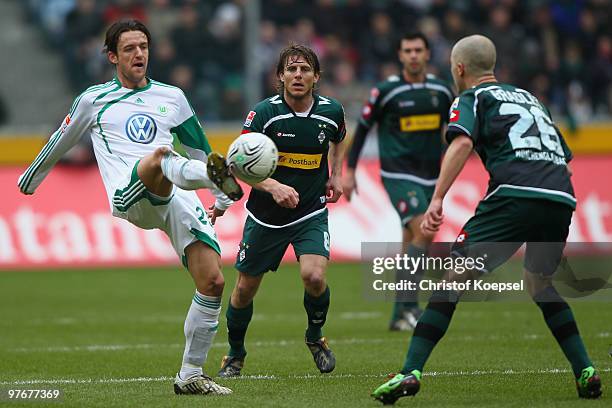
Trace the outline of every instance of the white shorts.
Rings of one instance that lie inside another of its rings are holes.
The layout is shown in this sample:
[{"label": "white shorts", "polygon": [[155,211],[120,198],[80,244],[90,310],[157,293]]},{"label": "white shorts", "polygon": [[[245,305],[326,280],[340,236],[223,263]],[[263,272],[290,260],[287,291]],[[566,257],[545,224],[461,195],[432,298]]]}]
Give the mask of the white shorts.
[{"label": "white shorts", "polygon": [[195,191],[188,191],[175,187],[171,195],[167,197],[161,197],[151,193],[144,186],[134,170],[120,185],[126,187],[117,189],[113,197],[113,215],[122,218],[143,229],[159,229],[165,232],[171,241],[172,245],[184,264],[186,265],[184,249],[193,242],[200,241],[208,245],[220,254],[220,248],[216,234],[201,202]]}]

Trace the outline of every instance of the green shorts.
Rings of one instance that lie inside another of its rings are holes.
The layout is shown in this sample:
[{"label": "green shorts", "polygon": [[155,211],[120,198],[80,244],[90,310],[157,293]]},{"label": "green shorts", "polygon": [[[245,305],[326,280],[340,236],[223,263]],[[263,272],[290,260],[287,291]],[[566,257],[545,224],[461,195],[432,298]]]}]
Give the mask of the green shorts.
[{"label": "green shorts", "polygon": [[243,231],[243,235],[238,252],[235,267],[241,272],[253,276],[258,276],[271,270],[276,272],[289,245],[292,244],[297,260],[301,255],[308,254],[320,255],[329,259],[330,247],[330,237],[328,227],[328,210],[292,226],[281,228],[269,228],[258,223],[251,217],[247,217]]},{"label": "green shorts", "polygon": [[478,205],[474,216],[467,221],[454,243],[452,251],[455,255],[472,257],[485,256],[486,260],[484,272],[489,272],[507,261],[523,244],[527,243],[524,267],[531,272],[549,276],[554,273],[560,261],[569,231],[573,210],[569,205],[543,199],[492,196]]},{"label": "green shorts", "polygon": [[402,226],[406,226],[415,216],[425,213],[432,198],[435,186],[425,186],[412,181],[401,179],[395,179],[382,177],[383,185],[387,192],[390,200],[400,218]]}]

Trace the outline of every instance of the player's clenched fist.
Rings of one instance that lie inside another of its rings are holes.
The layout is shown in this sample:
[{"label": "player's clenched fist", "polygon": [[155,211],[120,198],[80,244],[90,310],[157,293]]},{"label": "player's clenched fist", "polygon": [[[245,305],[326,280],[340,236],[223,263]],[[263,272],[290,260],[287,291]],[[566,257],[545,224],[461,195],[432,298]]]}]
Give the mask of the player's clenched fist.
[{"label": "player's clenched fist", "polygon": [[278,183],[271,191],[273,198],[278,205],[282,207],[289,208],[294,208],[298,206],[299,200],[299,195],[294,188],[284,184]]},{"label": "player's clenched fist", "polygon": [[431,202],[424,216],[423,222],[421,224],[421,228],[424,234],[433,234],[438,231],[440,227],[443,222],[444,217],[443,215],[442,200],[434,198]]}]

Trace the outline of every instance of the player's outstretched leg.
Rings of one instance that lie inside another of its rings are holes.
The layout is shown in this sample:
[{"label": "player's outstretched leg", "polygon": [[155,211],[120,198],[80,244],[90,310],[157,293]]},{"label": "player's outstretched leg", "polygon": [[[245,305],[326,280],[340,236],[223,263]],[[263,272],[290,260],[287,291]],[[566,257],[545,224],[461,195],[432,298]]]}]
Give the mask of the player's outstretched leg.
[{"label": "player's outstretched leg", "polygon": [[173,184],[184,190],[193,190],[205,188],[217,188],[222,191],[231,199],[235,201],[239,200],[242,196],[242,189],[230,173],[224,159],[220,154],[213,152],[209,154],[209,162],[205,163],[199,160],[190,160],[181,156],[175,152],[168,148],[159,148],[151,155],[143,159],[143,167],[151,167],[157,164],[161,170],[162,175]]},{"label": "player's outstretched leg", "polygon": [[219,314],[221,309],[221,300],[224,284],[219,254],[209,246],[197,240],[185,248],[185,254],[187,258],[188,269],[194,280],[196,288],[185,322],[184,329],[186,343],[181,368],[175,379],[173,391],[177,394],[224,395],[232,393],[230,389],[217,384],[203,372],[202,368],[217,331]]},{"label": "player's outstretched leg", "polygon": [[570,307],[551,285],[535,295],[533,299],[541,310],[546,323],[571,365],[576,381],[577,392],[579,397],[589,399],[598,398],[602,395],[600,378],[593,366],[578,330],[577,325]]},{"label": "player's outstretched leg", "polygon": [[377,388],[372,394],[374,398],[386,404],[392,404],[400,397],[414,395],[419,391],[421,374],[424,366],[434,348],[447,331],[459,298],[458,292],[452,291],[437,291],[432,294],[429,302],[416,326],[403,367],[400,373]]},{"label": "player's outstretched leg", "polygon": [[221,368],[218,373],[218,377],[235,377],[240,375],[242,370],[247,352],[245,346],[245,339],[247,330],[253,314],[253,299],[260,285],[264,275],[251,276],[240,271],[232,293],[226,314],[227,321],[229,350],[228,355],[224,356],[221,364]]},{"label": "player's outstretched leg", "polygon": [[327,339],[322,334],[322,328],[325,324],[330,302],[330,290],[325,279],[325,272],[327,260],[324,256],[308,254],[300,256],[300,272],[305,287],[304,296],[304,307],[306,311],[308,319],[308,325],[305,334],[305,343],[312,355],[315,363],[321,373],[328,373],[334,370],[336,363],[335,355],[329,347]]}]

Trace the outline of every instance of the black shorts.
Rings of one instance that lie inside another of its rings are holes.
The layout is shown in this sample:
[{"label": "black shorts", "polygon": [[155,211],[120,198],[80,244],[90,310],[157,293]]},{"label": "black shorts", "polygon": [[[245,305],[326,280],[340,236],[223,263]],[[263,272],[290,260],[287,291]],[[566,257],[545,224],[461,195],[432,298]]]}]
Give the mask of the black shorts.
[{"label": "black shorts", "polygon": [[507,261],[523,244],[527,242],[524,266],[530,272],[544,276],[551,276],[555,271],[561,259],[569,231],[573,209],[565,204],[544,199],[493,196],[488,199],[480,202],[473,217],[469,219],[458,236],[452,249],[453,254],[460,256],[481,257],[486,259],[484,272],[489,272]]}]

